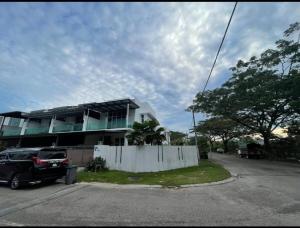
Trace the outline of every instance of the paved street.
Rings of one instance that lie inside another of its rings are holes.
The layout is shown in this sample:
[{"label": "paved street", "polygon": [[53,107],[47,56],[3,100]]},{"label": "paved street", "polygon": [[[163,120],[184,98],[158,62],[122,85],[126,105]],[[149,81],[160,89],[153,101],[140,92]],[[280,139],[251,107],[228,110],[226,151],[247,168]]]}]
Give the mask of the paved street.
[{"label": "paved street", "polygon": [[0,186],[0,225],[88,225],[183,225],[300,225],[300,165],[266,161],[242,159],[227,155],[222,155],[213,153],[212,158],[222,164],[238,177],[234,181],[229,183],[216,185],[177,189],[130,189],[104,188],[100,186],[83,184],[67,185],[60,183],[53,185],[35,187],[13,191],[4,186]]}]

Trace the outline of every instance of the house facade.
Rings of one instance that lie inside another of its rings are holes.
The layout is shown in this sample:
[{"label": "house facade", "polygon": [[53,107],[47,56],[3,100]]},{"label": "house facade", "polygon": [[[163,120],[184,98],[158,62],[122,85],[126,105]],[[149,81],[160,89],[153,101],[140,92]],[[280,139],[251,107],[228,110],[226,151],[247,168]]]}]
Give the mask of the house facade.
[{"label": "house facade", "polygon": [[[25,112],[16,111],[14,112],[0,113],[0,142],[7,147],[15,146],[22,147],[53,146],[74,146],[97,145],[128,145],[126,135],[132,131],[132,126],[134,122],[142,122],[146,120],[153,120],[157,121],[155,112],[147,102],[141,102],[136,99],[127,99],[114,100],[98,103],[92,103],[80,104],[76,106],[68,106]],[[169,143],[169,134],[166,132],[167,139],[165,143]]]}]

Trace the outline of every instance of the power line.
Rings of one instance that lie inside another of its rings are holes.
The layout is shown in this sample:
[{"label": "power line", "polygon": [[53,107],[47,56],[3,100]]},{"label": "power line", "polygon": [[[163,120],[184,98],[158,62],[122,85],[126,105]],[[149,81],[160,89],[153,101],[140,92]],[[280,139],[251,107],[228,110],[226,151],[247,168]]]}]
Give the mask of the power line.
[{"label": "power line", "polygon": [[[237,3],[236,1],[233,9],[224,34],[221,42],[219,47],[215,58],[211,69],[209,75],[207,79],[201,95],[202,96],[207,86],[214,68],[218,57],[224,41],[229,27],[233,16],[238,2]],[[198,144],[197,140],[196,125],[195,121],[194,106],[194,101],[193,99],[192,112],[194,126],[195,140],[197,148],[198,149]],[[200,151],[198,150],[198,158],[200,162]]]},{"label": "power line", "polygon": [[224,34],[220,45],[217,53],[213,64],[208,77],[202,93],[204,92],[210,79],[211,75],[215,65],[221,49],[227,33],[229,27],[233,16],[238,2],[235,2],[235,4],[232,12],[228,23]]}]

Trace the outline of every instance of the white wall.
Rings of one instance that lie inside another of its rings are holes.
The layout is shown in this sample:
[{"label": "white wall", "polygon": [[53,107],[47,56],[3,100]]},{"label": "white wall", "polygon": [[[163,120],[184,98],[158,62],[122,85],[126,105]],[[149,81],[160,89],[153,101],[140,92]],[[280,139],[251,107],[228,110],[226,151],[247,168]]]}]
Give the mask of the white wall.
[{"label": "white wall", "polygon": [[131,125],[134,123],[135,119],[135,113],[136,113],[135,109],[129,109],[129,113],[128,124],[132,124]]},{"label": "white wall", "polygon": [[[156,114],[152,107],[146,102],[142,102],[136,99],[134,99],[134,102],[140,106],[140,107],[136,109],[135,114],[135,121],[137,122],[141,122],[141,114],[145,114],[150,113],[151,114],[156,118]],[[145,120],[148,119],[148,114],[147,116],[145,115]]]},{"label": "white wall", "polygon": [[116,146],[96,145],[94,148],[94,158],[100,156],[106,160],[107,165],[109,169],[114,170],[120,170],[132,172],[152,172],[175,169],[184,167],[188,167],[198,165],[197,150],[195,146],[127,146]]}]

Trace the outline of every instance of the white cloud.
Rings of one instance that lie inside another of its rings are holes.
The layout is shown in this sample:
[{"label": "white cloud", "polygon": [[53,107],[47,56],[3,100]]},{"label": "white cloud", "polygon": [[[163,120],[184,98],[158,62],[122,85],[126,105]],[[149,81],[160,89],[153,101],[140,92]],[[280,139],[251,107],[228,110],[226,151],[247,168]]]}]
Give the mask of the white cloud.
[{"label": "white cloud", "polygon": [[[0,81],[3,91],[12,91],[19,103],[20,108],[25,110],[77,104],[87,102],[94,102],[125,97],[136,97],[151,104],[155,109],[161,122],[169,128],[184,131],[190,127],[191,115],[184,111],[191,103],[195,94],[202,89],[208,75],[234,3],[150,3],[110,4],[98,3],[70,4],[70,8],[58,3],[46,7],[42,4],[29,7],[24,4],[15,8],[11,7],[0,9],[0,31],[6,31],[5,39],[0,41],[0,55],[2,74]],[[239,3],[221,53],[208,86],[216,86],[226,79],[223,74],[241,58],[248,58],[273,45],[290,23],[295,22],[300,12],[299,4],[285,3]],[[0,100],[2,107],[18,106],[8,101]]]}]

